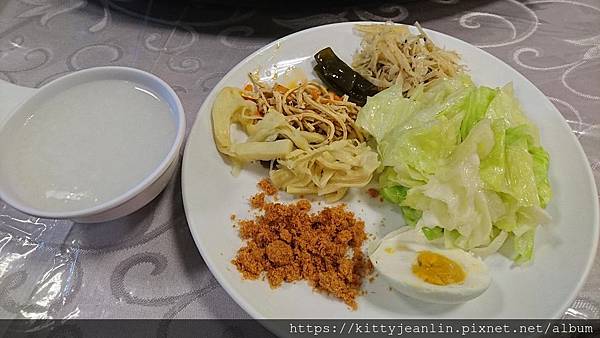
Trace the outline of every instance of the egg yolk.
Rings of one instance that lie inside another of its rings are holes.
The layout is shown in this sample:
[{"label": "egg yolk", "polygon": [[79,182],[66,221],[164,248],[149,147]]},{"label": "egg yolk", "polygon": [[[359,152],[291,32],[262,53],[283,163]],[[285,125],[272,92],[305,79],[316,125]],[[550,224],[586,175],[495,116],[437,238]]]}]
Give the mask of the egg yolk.
[{"label": "egg yolk", "polygon": [[412,267],[412,272],[418,277],[428,283],[438,285],[446,285],[460,283],[465,280],[466,275],[460,265],[452,260],[442,255],[429,251],[422,251],[418,253],[416,261]]}]

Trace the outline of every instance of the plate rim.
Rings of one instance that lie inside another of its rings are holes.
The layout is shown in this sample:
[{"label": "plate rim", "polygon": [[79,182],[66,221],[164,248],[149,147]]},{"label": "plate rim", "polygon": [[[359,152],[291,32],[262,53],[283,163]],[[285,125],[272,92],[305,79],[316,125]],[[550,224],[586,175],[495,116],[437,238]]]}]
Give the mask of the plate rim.
[{"label": "plate rim", "polygon": [[[186,169],[190,154],[188,149],[193,133],[201,123],[200,113],[204,110],[209,110],[204,107],[211,104],[216,94],[216,90],[223,87],[232,75],[244,65],[267,50],[297,36],[316,30],[342,26],[352,26],[362,24],[387,24],[383,22],[365,21],[347,21],[315,26],[294,32],[277,39],[263,46],[246,57],[231,68],[211,90],[204,100],[197,113],[187,138],[184,150],[181,171],[181,183],[182,197],[187,224],[195,244],[210,272],[232,299],[249,315],[255,319],[269,319],[260,314],[246,299],[232,287],[227,279],[219,272],[210,259],[206,259],[208,255],[199,243],[200,234],[195,231],[189,220],[190,209],[192,208],[188,202],[186,184]],[[439,31],[423,28],[425,32],[433,32],[442,36],[446,39],[455,40],[473,47],[498,62],[507,66],[516,72],[522,81],[532,86],[536,92],[544,98],[552,109],[560,116],[563,129],[567,129],[569,135],[575,142],[579,155],[584,161],[587,178],[592,183],[591,187],[593,195],[599,196],[594,177],[589,161],[583,147],[568,125],[563,115],[541,90],[518,70],[489,52],[466,41]],[[593,229],[593,241],[591,251],[586,261],[582,276],[573,290],[562,306],[554,312],[553,319],[560,318],[578,295],[588,278],[597,255],[600,236],[600,208],[599,203],[594,203],[592,219],[594,224]],[[399,23],[393,25],[402,25],[417,29],[414,25]]]}]

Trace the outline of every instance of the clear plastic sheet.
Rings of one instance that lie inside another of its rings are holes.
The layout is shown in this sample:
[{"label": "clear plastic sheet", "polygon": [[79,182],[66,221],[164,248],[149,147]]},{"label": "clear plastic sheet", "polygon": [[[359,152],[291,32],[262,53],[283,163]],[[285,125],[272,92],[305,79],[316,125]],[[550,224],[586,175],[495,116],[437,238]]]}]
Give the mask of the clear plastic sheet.
[{"label": "clear plastic sheet", "polygon": [[[1,219],[2,231],[2,237],[0,241],[0,273],[2,280],[0,284],[0,305],[4,311],[12,314],[17,318],[56,318],[60,309],[72,302],[73,295],[81,288],[81,270],[79,258],[79,251],[65,242],[65,231],[69,226],[69,222],[61,221],[44,220],[27,216],[13,211],[9,211],[4,207]],[[60,316],[65,317],[77,316],[77,311]]]},{"label": "clear plastic sheet", "polygon": [[[137,67],[154,73],[173,85],[183,102],[190,126],[203,99],[216,83],[231,67],[265,43],[297,30],[331,22],[354,20],[388,20],[410,23],[418,20],[423,26],[450,34],[480,46],[510,64],[534,82],[550,99],[566,118],[588,155],[596,180],[600,180],[600,1],[561,2],[557,1],[421,1],[406,3],[372,3],[368,5],[345,4],[307,10],[239,8],[206,6],[197,1],[183,2],[155,1],[11,0],[0,5],[0,79],[25,86],[37,87],[73,70],[102,65],[121,65]],[[136,214],[105,224],[75,224],[70,221],[41,219],[25,215],[0,202],[0,318],[249,318],[225,292],[212,276],[199,255],[185,223],[178,177],[174,177],[164,193]],[[576,300],[564,314],[564,318],[600,318],[600,261],[597,257],[588,279]]]}]

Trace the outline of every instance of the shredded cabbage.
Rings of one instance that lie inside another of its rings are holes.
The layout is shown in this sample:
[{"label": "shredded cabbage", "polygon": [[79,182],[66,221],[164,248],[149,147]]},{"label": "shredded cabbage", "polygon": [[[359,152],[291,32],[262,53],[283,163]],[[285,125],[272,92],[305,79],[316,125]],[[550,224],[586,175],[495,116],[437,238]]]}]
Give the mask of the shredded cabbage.
[{"label": "shredded cabbage", "polygon": [[533,257],[535,232],[538,225],[550,222],[550,217],[544,209],[553,195],[548,177],[549,155],[540,144],[538,130],[523,113],[510,84],[502,88],[476,87],[465,74],[450,79],[437,80],[426,87],[415,88],[407,97],[399,98],[400,89],[393,86],[370,98],[358,115],[357,124],[374,137],[384,168],[379,178],[382,196],[388,201],[399,206],[407,223],[421,230],[431,240],[442,238],[447,247],[458,247],[483,256],[499,251],[520,264],[530,261]]}]

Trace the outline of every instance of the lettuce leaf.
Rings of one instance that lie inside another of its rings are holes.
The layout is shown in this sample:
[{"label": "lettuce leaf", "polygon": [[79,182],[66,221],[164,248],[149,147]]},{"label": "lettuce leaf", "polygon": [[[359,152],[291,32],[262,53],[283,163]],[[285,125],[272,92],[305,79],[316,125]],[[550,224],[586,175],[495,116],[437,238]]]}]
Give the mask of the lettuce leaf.
[{"label": "lettuce leaf", "polygon": [[425,87],[419,87],[409,93],[408,97],[400,97],[399,89],[392,87],[372,97],[359,113],[357,124],[373,136],[384,168],[379,178],[380,191],[385,200],[399,207],[407,224],[416,226],[429,240],[442,239],[446,247],[458,247],[482,255],[488,255],[499,250],[519,264],[532,260],[535,234],[538,225],[550,222],[550,217],[544,209],[553,195],[548,176],[550,157],[541,145],[537,127],[525,116],[510,84],[500,88],[476,87],[465,74],[451,79],[438,80]]},{"label": "lettuce leaf", "polygon": [[440,112],[444,111],[457,104],[461,103],[475,86],[469,77],[465,75],[461,75],[454,78],[439,79],[426,87],[421,86],[412,91],[412,95],[407,98],[402,97],[402,90],[400,86],[396,85],[382,91],[373,97],[369,97],[366,104],[361,109],[356,121],[356,124],[365,130],[379,142],[392,130],[401,129],[410,129],[429,122]]},{"label": "lettuce leaf", "polygon": [[501,119],[507,124],[507,128],[525,125],[529,129],[529,133],[537,146],[539,143],[539,132],[536,126],[531,123],[527,117],[523,114],[522,109],[514,93],[512,84],[507,84],[499,90],[494,98],[490,103],[485,116],[486,117],[492,120]]},{"label": "lettuce leaf", "polygon": [[394,186],[390,186],[382,188],[381,191],[382,197],[387,201],[391,203],[400,205],[405,199],[407,194],[408,188],[398,185]]},{"label": "lettuce leaf", "polygon": [[417,222],[422,216],[422,212],[414,209],[408,206],[403,205],[407,192],[409,188],[394,183],[394,177],[396,176],[394,172],[391,168],[387,168],[380,176],[379,183],[380,181],[380,191],[383,198],[390,203],[400,206],[401,211],[406,222],[410,226],[415,226]]},{"label": "lettuce leaf", "polygon": [[365,130],[379,143],[387,133],[408,119],[414,113],[416,106],[416,102],[412,100],[402,97],[402,89],[401,85],[394,85],[372,97],[369,97],[365,105],[361,110],[361,114],[357,117],[356,124],[360,126]]},{"label": "lettuce leaf", "polygon": [[439,238],[443,237],[444,233],[444,229],[440,227],[436,226],[432,228],[424,227],[423,226],[422,231],[426,238],[431,241]]},{"label": "lettuce leaf", "polygon": [[461,117],[457,116],[450,120],[443,115],[423,124],[409,129],[403,129],[397,128],[390,132],[379,142],[378,147],[382,160],[383,166],[397,166],[404,165],[415,171],[419,176],[413,178],[425,177],[434,173],[436,169],[442,165],[447,157],[451,154],[456,145],[460,142],[459,132]]},{"label": "lettuce leaf", "polygon": [[550,160],[549,155],[542,147],[529,147],[529,152],[532,157],[533,173],[534,173],[538,196],[540,203],[540,207],[545,208],[548,204],[552,197],[552,191],[549,180],[548,175],[549,164]]},{"label": "lettuce leaf", "polygon": [[496,90],[486,87],[479,87],[471,92],[466,98],[462,106],[464,113],[464,117],[462,121],[460,129],[461,137],[464,140],[475,125],[484,118],[489,105],[496,95]]},{"label": "lettuce leaf", "polygon": [[490,121],[486,119],[478,123],[473,129],[464,142],[459,145],[453,153],[447,165],[439,169],[437,173],[424,185],[410,189],[403,204],[422,211],[423,215],[417,224],[417,228],[438,226],[448,230],[456,230],[459,234],[454,240],[454,245],[467,250],[476,247],[489,244],[492,230],[492,223],[487,200],[479,174],[480,157],[487,156],[493,146],[494,139]]},{"label": "lettuce leaf", "polygon": [[510,141],[509,133],[511,129],[507,130],[507,144],[505,149],[506,157],[507,180],[512,194],[522,206],[532,206],[539,205],[539,201],[533,168],[533,160],[531,155],[529,154],[527,140],[523,138]]},{"label": "lettuce leaf", "polygon": [[506,134],[505,132],[507,124],[502,120],[498,119],[493,121],[491,127],[494,134],[494,145],[491,151],[486,158],[482,159],[480,166],[480,175],[486,189],[497,192],[510,193],[507,177],[505,144],[506,140]]},{"label": "lettuce leaf", "polygon": [[501,253],[506,256],[513,260],[517,264],[523,264],[528,262],[533,259],[534,252],[535,228],[530,230],[518,236],[512,233],[508,235],[508,237],[504,244],[500,250]]}]

